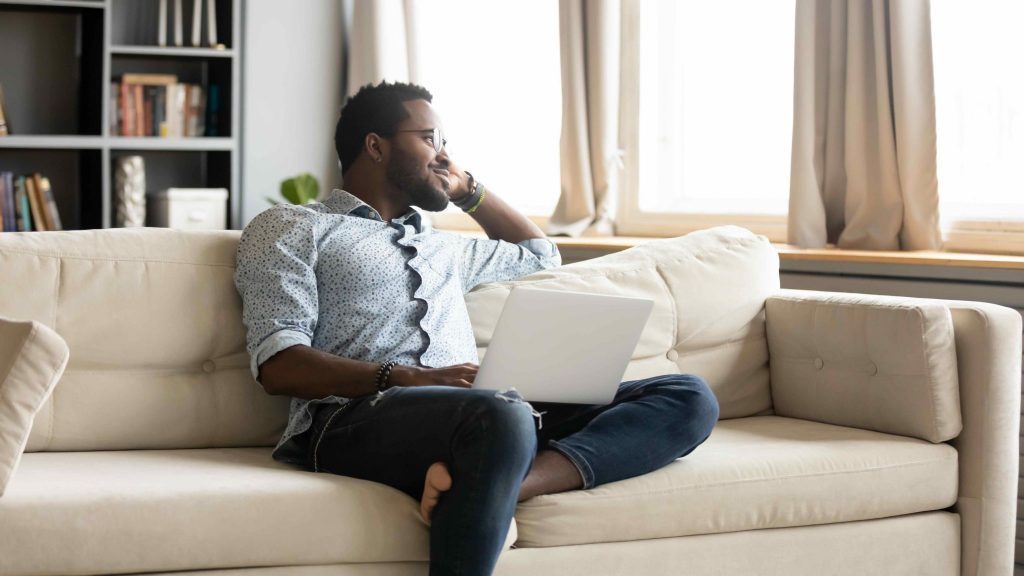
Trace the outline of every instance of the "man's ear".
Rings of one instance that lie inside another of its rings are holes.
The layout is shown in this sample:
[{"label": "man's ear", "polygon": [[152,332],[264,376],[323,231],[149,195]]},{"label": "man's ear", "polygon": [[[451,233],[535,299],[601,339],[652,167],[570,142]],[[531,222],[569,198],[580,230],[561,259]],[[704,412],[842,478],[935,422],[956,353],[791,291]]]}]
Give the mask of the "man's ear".
[{"label": "man's ear", "polygon": [[383,138],[377,134],[371,132],[366,135],[364,142],[364,149],[373,163],[381,163],[383,160],[386,152],[387,144]]}]

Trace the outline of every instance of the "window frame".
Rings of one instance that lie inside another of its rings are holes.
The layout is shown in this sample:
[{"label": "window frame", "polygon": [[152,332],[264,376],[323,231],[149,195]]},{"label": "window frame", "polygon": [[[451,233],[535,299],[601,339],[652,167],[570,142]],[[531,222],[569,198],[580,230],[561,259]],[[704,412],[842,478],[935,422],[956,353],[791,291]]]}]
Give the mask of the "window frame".
[{"label": "window frame", "polygon": [[[765,235],[773,242],[785,242],[787,233],[787,215],[747,213],[734,214],[690,212],[680,213],[670,212],[650,212],[641,210],[639,196],[639,91],[639,47],[637,43],[623,42],[621,50],[619,141],[623,151],[624,167],[620,174],[619,198],[616,214],[616,234],[630,236],[675,236],[714,226],[730,224],[746,227],[754,233]],[[623,0],[621,4],[621,38],[638,38],[640,22],[640,0]]]}]

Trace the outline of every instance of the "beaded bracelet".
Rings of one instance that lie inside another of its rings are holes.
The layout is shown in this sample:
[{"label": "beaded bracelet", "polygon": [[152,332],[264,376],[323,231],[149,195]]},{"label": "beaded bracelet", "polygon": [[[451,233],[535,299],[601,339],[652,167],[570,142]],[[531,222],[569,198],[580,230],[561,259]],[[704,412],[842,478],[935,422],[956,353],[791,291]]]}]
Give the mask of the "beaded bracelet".
[{"label": "beaded bracelet", "polygon": [[391,359],[382,363],[379,368],[375,379],[377,392],[380,393],[390,387],[390,374],[392,369],[397,363]]}]

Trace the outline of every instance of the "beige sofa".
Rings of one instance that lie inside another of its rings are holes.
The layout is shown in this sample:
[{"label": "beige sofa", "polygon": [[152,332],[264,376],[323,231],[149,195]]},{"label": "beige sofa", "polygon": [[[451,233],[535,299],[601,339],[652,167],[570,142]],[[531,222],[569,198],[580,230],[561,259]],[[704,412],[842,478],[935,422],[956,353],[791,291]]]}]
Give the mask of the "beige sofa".
[{"label": "beige sofa", "polygon": [[[778,258],[768,241],[737,228],[721,228],[539,273],[517,282],[556,288],[654,297],[656,307],[625,376],[629,379],[681,370],[707,378],[720,400],[722,420],[708,441],[687,457],[651,474],[589,490],[539,497],[522,504],[496,574],[569,575],[1010,575],[1016,495],[1021,346],[1020,315],[1008,309],[979,303],[779,291]],[[63,336],[71,359],[61,381],[36,416],[24,455],[0,501],[0,575],[155,573],[198,571],[208,575],[426,575],[428,533],[411,498],[380,484],[299,470],[273,461],[269,452],[285,424],[288,400],[266,395],[250,376],[238,296],[232,282],[238,233],[138,229],[0,235],[0,317],[38,320]],[[482,353],[511,283],[480,286],[466,297]]]}]

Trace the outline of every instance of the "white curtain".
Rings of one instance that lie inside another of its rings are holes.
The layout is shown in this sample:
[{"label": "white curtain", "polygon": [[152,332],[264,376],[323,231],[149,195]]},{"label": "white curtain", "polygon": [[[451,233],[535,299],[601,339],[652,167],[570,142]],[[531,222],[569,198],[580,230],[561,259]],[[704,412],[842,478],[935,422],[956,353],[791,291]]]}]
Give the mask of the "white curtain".
[{"label": "white curtain", "polygon": [[383,80],[407,82],[414,81],[416,76],[415,23],[416,0],[342,0],[344,13],[348,21],[343,28],[349,33],[346,44],[347,66],[345,77],[345,87],[346,97],[353,95],[364,85],[378,83]]},{"label": "white curtain", "polygon": [[788,241],[809,249],[831,243],[841,248],[887,250],[937,249],[941,247],[936,168],[935,112],[929,0],[797,0],[794,123]]},{"label": "white curtain", "polygon": [[560,0],[561,66],[562,76],[561,189],[561,196],[547,227],[547,233],[574,236],[610,235],[614,233],[610,204],[617,191],[620,164],[618,138],[620,50],[620,4],[618,0]]}]

